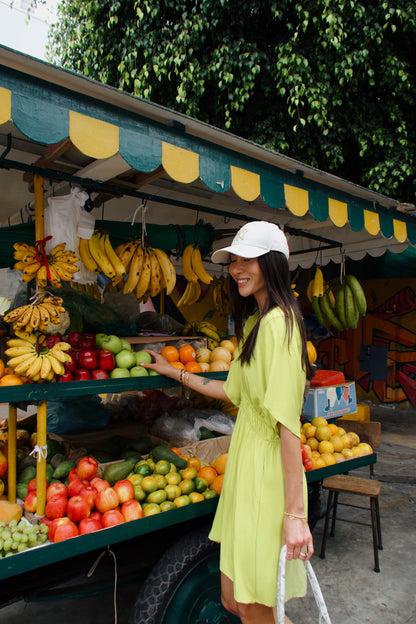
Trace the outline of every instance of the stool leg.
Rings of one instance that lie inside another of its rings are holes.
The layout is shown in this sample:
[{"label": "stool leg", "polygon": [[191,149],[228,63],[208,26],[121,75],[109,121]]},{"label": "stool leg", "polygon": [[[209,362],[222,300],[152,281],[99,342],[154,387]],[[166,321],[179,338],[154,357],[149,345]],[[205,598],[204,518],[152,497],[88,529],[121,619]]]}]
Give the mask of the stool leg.
[{"label": "stool leg", "polygon": [[378,549],[381,550],[383,549],[382,543],[381,530],[380,516],[379,505],[379,501],[378,496],[375,500],[375,507],[376,515],[377,527],[378,545]]},{"label": "stool leg", "polygon": [[373,541],[374,561],[374,572],[380,572],[378,553],[378,544],[377,525],[377,521],[376,502],[374,497],[370,497],[371,518],[372,530]]},{"label": "stool leg", "polygon": [[325,550],[329,524],[329,520],[332,503],[333,495],[333,491],[329,490],[328,493],[327,507],[325,517],[323,536],[320,555],[320,558],[323,559],[325,558]]},{"label": "stool leg", "polygon": [[335,492],[334,499],[333,507],[332,520],[330,535],[330,536],[334,536],[335,530],[336,516],[337,512],[337,508],[339,492]]}]

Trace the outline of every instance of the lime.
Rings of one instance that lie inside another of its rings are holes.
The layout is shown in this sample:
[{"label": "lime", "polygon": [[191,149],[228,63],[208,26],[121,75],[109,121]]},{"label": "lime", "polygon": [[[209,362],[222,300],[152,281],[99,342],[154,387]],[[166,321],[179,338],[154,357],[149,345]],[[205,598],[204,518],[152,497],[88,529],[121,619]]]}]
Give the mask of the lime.
[{"label": "lime", "polygon": [[154,472],[156,464],[152,458],[150,456],[146,461],[149,466],[150,467],[152,472]]},{"label": "lime", "polygon": [[190,497],[187,495],[185,494],[180,496],[173,501],[174,503],[177,508],[189,505],[191,502]]},{"label": "lime", "polygon": [[182,479],[180,474],[176,472],[169,472],[165,477],[168,484],[178,485],[181,481]]},{"label": "lime", "polygon": [[195,467],[189,467],[188,465],[188,467],[182,470],[181,473],[183,479],[195,479],[197,475],[197,471]]},{"label": "lime", "polygon": [[173,484],[170,484],[165,487],[165,491],[169,500],[172,501],[181,496],[182,492],[181,488],[177,485]]},{"label": "lime", "polygon": [[145,492],[150,493],[156,491],[158,488],[157,482],[153,476],[145,476],[142,481],[141,486]]},{"label": "lime", "polygon": [[127,481],[128,480],[134,485],[132,486],[140,485],[143,478],[143,475],[139,474],[132,474],[127,477]]},{"label": "lime", "polygon": [[195,484],[193,480],[188,478],[189,479],[183,479],[179,484],[179,486],[183,494],[189,494],[193,491],[195,490]]},{"label": "lime", "polygon": [[141,502],[142,501],[146,498],[147,494],[140,485],[135,485],[134,488],[134,497],[137,501]]},{"label": "lime", "polygon": [[208,483],[205,479],[201,477],[197,477],[195,480],[195,488],[198,493],[202,493],[203,492],[207,489],[208,485]]},{"label": "lime", "polygon": [[158,489],[163,489],[167,485],[167,481],[165,477],[161,474],[153,473],[152,477],[153,476],[157,483]]},{"label": "lime", "polygon": [[148,503],[153,503],[160,504],[166,501],[167,497],[167,493],[164,489],[160,489],[155,491],[148,494],[147,499]]},{"label": "lime", "polygon": [[204,499],[209,499],[216,498],[217,496],[216,492],[210,489],[206,489],[203,493]]},{"label": "lime", "polygon": [[170,472],[174,472],[175,473],[177,472],[177,468],[175,464],[171,463],[170,466]]},{"label": "lime", "polygon": [[143,510],[144,514],[145,517],[157,514],[161,512],[161,510],[158,504],[154,503],[150,503],[145,506]]},{"label": "lime", "polygon": [[151,468],[150,467],[147,463],[146,461],[142,460],[136,464],[134,470],[135,474],[139,474],[143,476],[147,476],[151,474],[152,472]]},{"label": "lime", "polygon": [[161,512],[165,512],[176,508],[175,504],[170,500],[167,500],[160,504],[160,506]]},{"label": "lime", "polygon": [[161,460],[156,463],[155,467],[154,472],[163,475],[165,475],[170,472],[170,466],[171,466],[170,462],[169,462],[165,460]]}]

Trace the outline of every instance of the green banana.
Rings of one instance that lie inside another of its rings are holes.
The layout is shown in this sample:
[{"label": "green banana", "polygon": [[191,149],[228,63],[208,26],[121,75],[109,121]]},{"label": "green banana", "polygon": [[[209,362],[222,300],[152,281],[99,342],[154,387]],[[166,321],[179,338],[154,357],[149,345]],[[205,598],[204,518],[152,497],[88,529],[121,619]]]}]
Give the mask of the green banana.
[{"label": "green banana", "polygon": [[320,304],[321,310],[323,314],[327,319],[332,326],[339,331],[343,331],[344,329],[343,325],[333,309],[332,309],[329,298],[330,288],[324,294],[321,299]]},{"label": "green banana", "polygon": [[346,320],[348,328],[354,329],[357,327],[359,315],[356,307],[354,298],[353,293],[349,285],[345,283],[345,293],[344,297],[345,311]]},{"label": "green banana", "polygon": [[340,286],[337,292],[335,298],[335,307],[337,315],[341,322],[345,330],[348,329],[345,313],[345,283]]},{"label": "green banana", "polygon": [[322,313],[320,306],[319,300],[321,299],[320,297],[312,296],[312,305],[314,312],[319,324],[323,327],[325,327],[325,319]]},{"label": "green banana", "polygon": [[366,298],[363,290],[360,283],[355,277],[351,275],[346,275],[346,281],[349,286],[350,287],[355,301],[356,307],[360,315],[364,316],[366,314],[367,306]]}]

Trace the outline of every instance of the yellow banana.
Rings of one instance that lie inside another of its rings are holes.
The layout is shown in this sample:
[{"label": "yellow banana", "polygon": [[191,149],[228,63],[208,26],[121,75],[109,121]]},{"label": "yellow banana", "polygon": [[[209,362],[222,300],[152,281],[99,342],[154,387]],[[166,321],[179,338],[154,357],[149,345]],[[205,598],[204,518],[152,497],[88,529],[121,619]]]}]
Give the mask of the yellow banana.
[{"label": "yellow banana", "polygon": [[323,276],[322,271],[319,266],[317,266],[313,282],[312,297],[322,297],[324,293],[324,289]]},{"label": "yellow banana", "polygon": [[71,356],[63,351],[56,349],[52,348],[49,352],[49,355],[51,355],[57,360],[62,363],[70,363],[72,360]]},{"label": "yellow banana", "polygon": [[30,367],[33,362],[38,358],[38,354],[36,353],[25,357],[27,358],[16,365],[13,365],[14,372],[19,375],[21,375],[25,374]]},{"label": "yellow banana", "polygon": [[124,243],[117,248],[116,252],[126,271],[127,272],[131,261],[136,250],[139,244],[139,241],[135,240]]},{"label": "yellow banana", "polygon": [[102,244],[101,245],[100,233],[94,232],[93,236],[89,240],[89,249],[93,257],[99,268],[104,274],[107,277],[111,279],[115,277],[116,273],[109,259],[105,253]]},{"label": "yellow banana", "polygon": [[192,293],[192,284],[195,282],[187,282],[187,285],[181,297],[177,303],[178,304],[176,304],[178,308],[183,306],[186,305],[186,302],[190,297]]},{"label": "yellow banana", "polygon": [[31,364],[29,367],[26,371],[26,376],[32,379],[35,379],[36,377],[40,372],[41,367],[42,365],[42,361],[41,356],[38,356]]},{"label": "yellow banana", "polygon": [[195,273],[192,267],[191,260],[194,247],[191,243],[191,245],[186,246],[183,252],[182,259],[182,272],[184,276],[188,282],[198,282],[198,277]]},{"label": "yellow banana", "polygon": [[195,246],[192,251],[191,258],[191,265],[192,269],[199,279],[204,283],[209,285],[213,279],[213,278],[206,270],[203,265],[202,259],[199,247],[200,246],[196,245]]},{"label": "yellow banana", "polygon": [[143,253],[143,263],[139,278],[135,290],[136,298],[140,301],[148,291],[150,285],[151,273],[151,267],[149,255],[146,250]]},{"label": "yellow banana", "polygon": [[153,249],[149,249],[149,257],[151,269],[151,274],[149,288],[151,298],[155,296],[161,291],[162,287],[162,273],[158,259]]},{"label": "yellow banana", "polygon": [[37,305],[33,305],[32,307],[32,311],[29,323],[31,328],[35,330],[38,328],[40,321],[40,312]]},{"label": "yellow banana", "polygon": [[59,351],[67,351],[71,349],[71,345],[69,343],[62,341],[59,342],[54,344],[51,350],[52,351],[58,350]]},{"label": "yellow banana", "polygon": [[[54,270],[58,276],[60,281],[69,282],[72,280],[72,272],[67,271],[61,264],[57,263],[55,263],[52,268],[50,264],[50,269]],[[52,275],[52,270],[51,273]]]},{"label": "yellow banana", "polygon": [[80,238],[79,243],[79,252],[82,261],[85,267],[89,270],[93,272],[99,273],[100,271],[99,267],[93,257],[89,248],[89,243],[88,239]]},{"label": "yellow banana", "polygon": [[22,314],[25,310],[26,306],[20,306],[18,307],[13,309],[6,313],[3,320],[8,323],[11,323],[18,319]]},{"label": "yellow banana", "polygon": [[13,328],[13,330],[18,339],[21,339],[30,343],[35,345],[38,339],[36,335],[30,332],[17,328]]},{"label": "yellow banana", "polygon": [[55,324],[58,324],[60,319],[60,313],[58,307],[48,301],[43,301],[41,305],[44,310],[49,313],[49,321]]},{"label": "yellow banana", "polygon": [[49,281],[52,286],[56,288],[58,288],[62,287],[61,278],[55,267],[55,266],[50,264],[48,268],[49,268]]},{"label": "yellow banana", "polygon": [[39,269],[36,274],[36,282],[38,287],[41,288],[46,288],[48,282],[46,266],[42,265]]},{"label": "yellow banana", "polygon": [[40,375],[42,379],[48,379],[49,374],[52,368],[50,358],[46,355],[42,355],[40,356],[42,360],[40,371]]},{"label": "yellow banana", "polygon": [[41,324],[42,325],[46,327],[50,322],[50,314],[48,310],[44,304],[43,303],[39,303],[37,307],[38,307],[39,312],[40,316],[39,328]]},{"label": "yellow banana", "polygon": [[[12,338],[7,341],[7,344],[8,348],[20,347],[24,347],[29,349],[34,347],[33,346],[34,343],[33,343],[27,340],[24,340],[20,338]],[[11,354],[8,354],[6,349],[5,354],[6,352],[6,356]]]},{"label": "yellow banana", "polygon": [[63,375],[65,371],[65,368],[63,364],[57,359],[54,356],[50,351],[47,355],[47,356],[51,364],[52,369],[55,374],[59,375]]},{"label": "yellow banana", "polygon": [[104,251],[113,267],[117,277],[123,278],[126,274],[126,270],[123,263],[120,260],[118,256],[115,252],[112,246],[110,240],[109,235],[106,231],[103,235],[102,243],[104,248]]},{"label": "yellow banana", "polygon": [[198,301],[201,295],[201,287],[199,282],[194,283],[193,281],[192,283],[192,287],[190,296],[185,305],[192,305]]},{"label": "yellow banana", "polygon": [[58,253],[64,250],[65,250],[66,245],[65,243],[61,243],[57,245],[50,251],[50,257],[56,256]]},{"label": "yellow banana", "polygon": [[[23,274],[27,277],[31,277],[33,280],[33,278],[42,265],[36,259],[34,262],[30,263],[24,263]],[[17,269],[17,266],[16,265],[13,267]]]},{"label": "yellow banana", "polygon": [[134,291],[138,284],[142,270],[144,262],[144,250],[140,242],[136,248],[130,262],[129,272],[123,287],[123,293],[127,294]]},{"label": "yellow banana", "polygon": [[32,307],[28,305],[23,312],[15,322],[12,326],[18,329],[22,328],[28,324],[30,320],[32,312]]},{"label": "yellow banana", "polygon": [[[62,269],[71,274],[78,272],[78,267],[73,263],[66,261],[64,260],[66,259],[60,260],[59,258],[53,265],[54,267],[58,267]],[[77,262],[79,259],[75,257]]]},{"label": "yellow banana", "polygon": [[176,284],[176,273],[175,268],[173,264],[168,256],[163,250],[159,249],[155,249],[153,250],[156,255],[160,265],[166,289],[166,294],[169,295],[173,290]]},{"label": "yellow banana", "polygon": [[31,352],[27,352],[20,355],[17,355],[8,360],[7,365],[13,368],[22,363],[26,361],[34,355],[36,356],[37,355],[36,351],[32,350]]}]

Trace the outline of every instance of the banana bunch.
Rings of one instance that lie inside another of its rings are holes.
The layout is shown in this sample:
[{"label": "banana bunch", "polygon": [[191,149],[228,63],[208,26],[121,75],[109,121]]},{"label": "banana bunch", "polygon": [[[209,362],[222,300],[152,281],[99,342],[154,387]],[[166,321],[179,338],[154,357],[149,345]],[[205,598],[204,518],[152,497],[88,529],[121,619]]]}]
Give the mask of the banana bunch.
[{"label": "banana bunch", "polygon": [[229,285],[229,276],[226,277],[222,276],[219,278],[214,277],[213,295],[213,299],[215,307],[218,312],[221,316],[227,317],[230,312],[229,291],[228,287]]},{"label": "banana bunch", "polygon": [[126,270],[124,265],[115,251],[110,241],[109,234],[107,231],[95,230],[91,238],[89,239],[80,238],[79,243],[79,252],[83,263],[88,270],[97,273],[102,273],[114,283],[117,283],[123,279],[126,274]]},{"label": "banana bunch", "polygon": [[208,285],[210,284],[213,278],[205,269],[202,262],[202,258],[198,243],[194,243],[185,247],[182,257],[182,272],[187,281],[195,283],[199,280]]},{"label": "banana bunch", "polygon": [[178,308],[187,305],[191,305],[197,302],[201,295],[201,287],[198,281],[196,282],[189,282],[189,280],[182,296],[176,304]]},{"label": "banana bunch", "polygon": [[71,344],[64,342],[59,342],[49,349],[44,346],[40,347],[35,335],[31,334],[28,339],[14,338],[8,340],[5,354],[10,358],[6,364],[14,369],[15,373],[29,378],[34,382],[53,381],[56,375],[62,375],[65,371],[64,363],[70,363],[72,360],[71,356],[65,352],[71,349]]},{"label": "banana bunch", "polygon": [[123,286],[123,294],[135,292],[136,297],[139,302],[145,302],[149,296],[154,297],[166,287],[166,294],[170,295],[176,285],[176,274],[175,267],[166,253],[162,250],[148,246],[144,246],[140,240],[121,244],[116,250],[121,261],[124,265],[128,273]]},{"label": "banana bunch", "polygon": [[62,305],[63,300],[59,297],[45,294],[38,297],[33,303],[20,306],[9,311],[4,317],[4,322],[11,323],[14,331],[24,330],[29,333],[35,331],[46,332],[49,323],[59,324],[60,320],[60,314],[66,310]]},{"label": "banana bunch", "polygon": [[356,329],[358,325],[359,317],[366,315],[367,305],[365,295],[363,290],[358,280],[353,275],[346,275],[334,296],[332,287],[328,287],[324,292],[323,297],[312,297],[312,305],[316,316],[320,325],[324,326],[329,324],[339,331],[351,329]]},{"label": "banana bunch", "polygon": [[213,346],[218,346],[221,340],[225,337],[219,329],[213,324],[204,320],[193,322],[188,323],[184,326],[183,335],[201,335],[207,337],[208,341],[212,341]]},{"label": "banana bunch", "polygon": [[41,252],[40,255],[35,247],[19,242],[13,244],[14,250],[14,257],[17,261],[14,266],[14,269],[23,271],[22,281],[29,282],[36,277],[36,283],[38,288],[46,288],[48,283],[55,287],[62,287],[62,281],[71,281],[73,274],[78,271],[76,264],[80,259],[73,252],[65,249],[66,243],[61,243],[55,246],[47,256]]}]

